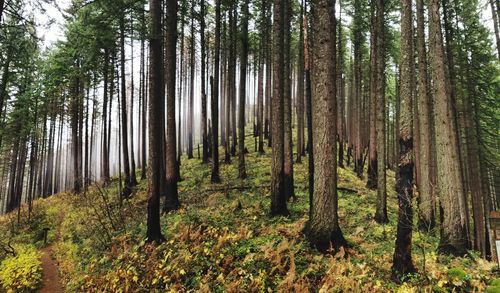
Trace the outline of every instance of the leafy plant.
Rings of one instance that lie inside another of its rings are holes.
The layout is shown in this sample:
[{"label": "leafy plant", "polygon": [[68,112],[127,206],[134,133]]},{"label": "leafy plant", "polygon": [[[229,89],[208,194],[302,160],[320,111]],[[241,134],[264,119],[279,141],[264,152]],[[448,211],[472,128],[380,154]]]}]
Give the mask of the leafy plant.
[{"label": "leafy plant", "polygon": [[34,290],[39,287],[42,277],[42,269],[40,259],[39,261],[40,256],[36,249],[32,246],[20,246],[16,248],[16,255],[5,258],[0,264],[0,284],[3,289],[8,292],[26,292]]}]

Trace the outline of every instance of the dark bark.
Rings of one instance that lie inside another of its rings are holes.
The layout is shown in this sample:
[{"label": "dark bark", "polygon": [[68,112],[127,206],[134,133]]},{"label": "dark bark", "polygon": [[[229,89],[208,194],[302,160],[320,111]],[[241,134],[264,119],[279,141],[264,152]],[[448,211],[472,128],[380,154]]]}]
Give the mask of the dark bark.
[{"label": "dark bark", "polygon": [[165,73],[167,109],[166,164],[166,196],[163,211],[167,212],[178,209],[180,205],[178,197],[178,171],[176,149],[176,126],[175,111],[176,107],[175,103],[176,65],[177,21],[177,0],[167,0],[166,5],[167,12],[165,20],[166,29],[165,42],[166,58]]},{"label": "dark bark", "polygon": [[218,102],[219,92],[219,73],[220,51],[220,5],[220,0],[215,0],[216,7],[215,8],[215,35],[214,68],[214,78],[210,77],[212,91],[211,96],[211,107],[212,129],[212,159],[211,182],[214,183],[220,183],[219,166],[219,147],[218,138],[219,132],[218,128],[219,124]]},{"label": "dark bark", "polygon": [[397,230],[395,249],[393,260],[392,272],[393,278],[399,281],[406,275],[415,272],[415,268],[412,261],[412,241],[413,219],[412,199],[413,193],[412,189],[414,168],[413,157],[412,111],[414,65],[413,32],[412,0],[401,0],[401,80],[400,78],[401,99],[399,137],[399,167],[398,171],[399,175],[396,184],[396,189],[398,196],[398,205],[399,205]]},{"label": "dark bark", "polygon": [[284,64],[283,104],[284,110],[284,189],[286,199],[295,198],[294,182],[293,169],[293,153],[292,130],[292,103],[291,88],[290,43],[291,36],[290,25],[290,20],[292,12],[291,4],[290,0],[285,2],[284,21],[284,48],[283,52]]},{"label": "dark bark", "polygon": [[282,52],[284,48],[284,37],[283,32],[284,24],[285,0],[274,0],[273,14],[274,12],[273,37],[273,94],[271,99],[272,119],[271,123],[272,147],[271,197],[271,215],[273,216],[289,214],[287,207],[287,195],[285,194],[284,177],[284,102],[283,98],[284,86],[284,61]]},{"label": "dark bark", "polygon": [[103,109],[102,113],[103,129],[102,149],[101,156],[102,163],[101,164],[101,174],[102,179],[105,184],[109,183],[110,179],[109,162],[109,155],[107,139],[108,135],[108,102],[108,89],[109,67],[109,50],[105,49],[104,53],[103,76],[104,82],[103,95]]},{"label": "dark bark", "polygon": [[298,64],[297,65],[297,92],[296,101],[297,105],[296,109],[297,113],[297,153],[296,162],[301,164],[302,157],[305,153],[304,148],[304,4],[302,0],[301,6],[299,22]]},{"label": "dark bark", "polygon": [[[148,195],[148,203],[147,208],[148,212],[147,221],[147,233],[146,237],[149,242],[160,242],[164,240],[161,232],[160,223],[160,191],[161,181],[164,180],[163,165],[163,132],[162,117],[164,112],[162,67],[163,61],[161,27],[161,0],[149,0],[151,28],[150,37],[150,49],[149,92],[148,110],[149,112],[149,148],[148,181],[149,190]],[[177,0],[166,0],[171,5],[175,5]]]},{"label": "dark bark", "polygon": [[190,90],[188,112],[188,120],[187,124],[188,128],[188,152],[187,150],[188,159],[193,159],[193,135],[194,127],[193,129],[194,123],[193,124],[194,116],[194,88],[195,66],[195,44],[194,21],[195,18],[194,13],[194,1],[191,4],[191,29],[190,52]]},{"label": "dark bark", "polygon": [[250,0],[245,0],[242,7],[241,30],[241,39],[240,74],[239,97],[239,105],[238,125],[239,133],[238,158],[239,156],[238,165],[238,178],[243,179],[247,177],[246,171],[245,160],[245,111],[246,101],[245,97],[246,93],[246,79],[248,59],[248,1]]},{"label": "dark bark", "polygon": [[123,164],[125,179],[124,177],[125,185],[123,191],[122,197],[127,198],[132,192],[132,188],[137,184],[132,179],[130,167],[128,135],[128,123],[127,110],[126,87],[125,64],[125,28],[124,19],[120,19],[120,75],[121,87],[120,91],[121,113],[121,136],[122,148]]}]

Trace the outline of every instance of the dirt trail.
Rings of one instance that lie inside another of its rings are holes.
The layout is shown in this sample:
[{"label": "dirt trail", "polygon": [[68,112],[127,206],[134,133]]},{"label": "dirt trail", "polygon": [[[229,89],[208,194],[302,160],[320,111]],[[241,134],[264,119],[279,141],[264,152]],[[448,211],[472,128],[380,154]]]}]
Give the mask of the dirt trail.
[{"label": "dirt trail", "polygon": [[43,285],[39,292],[44,293],[55,293],[64,292],[60,279],[59,275],[58,268],[56,261],[52,258],[52,245],[50,245],[45,248],[41,250],[43,254],[41,258],[42,265],[43,271],[43,276],[42,283]]},{"label": "dirt trail", "polygon": [[43,273],[42,282],[42,286],[39,292],[42,293],[63,293],[64,291],[60,278],[58,269],[58,265],[56,261],[53,256],[53,245],[60,240],[61,234],[60,227],[61,227],[60,223],[64,217],[64,213],[59,214],[59,222],[55,239],[51,244],[41,250],[42,254],[41,258]]}]

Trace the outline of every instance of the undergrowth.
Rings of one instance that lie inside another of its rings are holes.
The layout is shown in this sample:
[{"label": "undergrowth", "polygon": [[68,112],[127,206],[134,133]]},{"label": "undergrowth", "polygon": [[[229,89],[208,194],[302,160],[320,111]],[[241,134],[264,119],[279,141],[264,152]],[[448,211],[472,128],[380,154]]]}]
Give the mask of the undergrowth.
[{"label": "undergrowth", "polygon": [[[436,255],[439,230],[427,233],[413,231],[413,259],[419,273],[407,277],[401,285],[391,281],[391,267],[396,233],[397,207],[393,171],[388,172],[388,225],[379,225],[374,220],[376,193],[365,188],[365,182],[357,178],[350,168],[339,168],[339,215],[341,228],[350,245],[348,250],[334,256],[321,254],[310,248],[302,232],[308,218],[307,158],[300,164],[295,164],[295,185],[297,200],[289,203],[290,216],[273,218],[268,215],[270,200],[270,148],[266,154],[251,153],[246,156],[248,180],[237,180],[237,158],[233,158],[233,164],[221,164],[221,184],[210,184],[210,166],[201,164],[199,160],[182,158],[179,193],[182,204],[180,210],[161,216],[161,225],[166,241],[157,247],[145,243],[147,181],[140,182],[131,198],[120,203],[116,177],[106,189],[94,185],[81,195],[63,194],[55,196],[36,205],[30,222],[17,232],[18,243],[38,243],[34,232],[47,225],[52,225],[49,231],[49,242],[54,238],[55,226],[59,226],[61,238],[53,246],[66,288],[69,292],[191,291],[210,292],[305,292],[309,291],[338,292],[348,291],[359,292],[473,291],[498,290],[500,282],[493,277],[497,269],[496,264],[480,259],[474,251],[462,259]],[[7,229],[9,221],[3,220],[0,227]]]}]

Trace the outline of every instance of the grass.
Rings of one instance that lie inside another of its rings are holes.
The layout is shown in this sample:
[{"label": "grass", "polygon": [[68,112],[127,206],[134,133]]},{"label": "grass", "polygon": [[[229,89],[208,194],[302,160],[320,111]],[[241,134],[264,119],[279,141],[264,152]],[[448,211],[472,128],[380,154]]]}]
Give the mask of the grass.
[{"label": "grass", "polygon": [[[466,258],[454,258],[437,255],[438,231],[427,233],[413,232],[413,259],[419,273],[408,277],[401,285],[391,281],[391,267],[396,233],[397,201],[394,189],[394,172],[388,171],[388,206],[389,224],[379,225],[373,219],[376,197],[375,192],[365,188],[365,182],[356,177],[350,168],[338,169],[340,186],[355,189],[357,193],[339,191],[339,214],[341,227],[350,244],[347,257],[323,255],[310,248],[302,232],[308,216],[307,173],[307,158],[294,166],[297,201],[289,203],[290,217],[269,217],[270,149],[266,149],[266,154],[250,153],[246,156],[248,180],[237,180],[237,157],[233,158],[233,164],[221,164],[221,184],[210,184],[210,165],[201,165],[200,160],[182,157],[181,174],[183,179],[179,184],[179,194],[182,205],[181,209],[161,217],[162,232],[167,241],[156,247],[145,244],[147,182],[140,182],[132,198],[119,206],[116,180],[107,188],[101,191],[94,187],[83,195],[61,194],[36,205],[35,210],[50,211],[43,221],[53,223],[53,230],[60,226],[61,238],[54,246],[66,288],[69,292],[88,291],[126,292],[131,291],[191,291],[212,292],[313,291],[336,292],[347,291],[398,292],[427,291],[485,291],[497,272],[496,265],[481,259],[473,252]],[[22,236],[25,230],[19,229],[18,242],[32,243],[31,239]],[[54,214],[62,212],[60,225]],[[0,225],[8,227],[6,219]],[[493,283],[488,290],[496,289]]]}]

